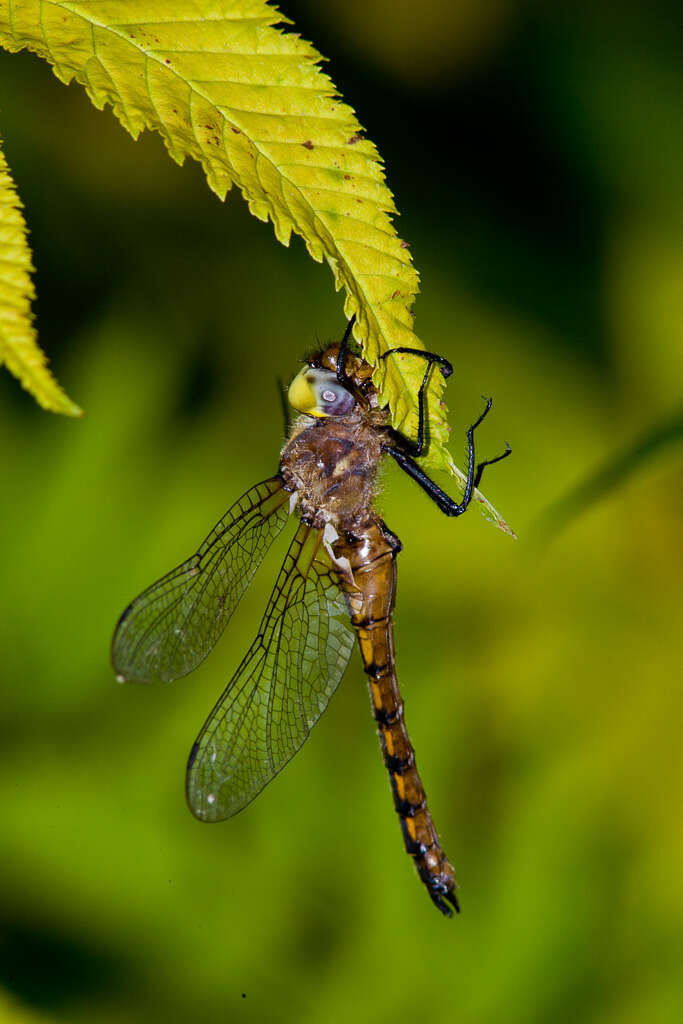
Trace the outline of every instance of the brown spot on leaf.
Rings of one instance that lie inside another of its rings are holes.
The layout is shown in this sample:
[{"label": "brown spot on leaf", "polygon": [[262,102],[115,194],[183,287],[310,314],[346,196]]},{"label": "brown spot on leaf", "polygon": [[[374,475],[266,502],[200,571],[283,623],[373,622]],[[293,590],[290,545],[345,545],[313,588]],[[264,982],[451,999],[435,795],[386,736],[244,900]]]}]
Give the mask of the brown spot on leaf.
[{"label": "brown spot on leaf", "polygon": [[360,133],[357,133],[351,137],[347,141],[347,145],[353,145],[362,140],[364,136]]},{"label": "brown spot on leaf", "polygon": [[401,294],[399,290],[397,290],[393,292],[391,296],[392,299],[395,299],[401,295],[399,294]]},{"label": "brown spot on leaf", "polygon": [[351,176],[349,174],[345,174],[344,177],[345,180],[350,180]]},{"label": "brown spot on leaf", "polygon": [[165,64],[170,65],[171,62],[169,58],[166,58],[165,60]]},{"label": "brown spot on leaf", "polygon": [[303,147],[308,149],[309,150],[314,150],[314,145],[313,143],[310,139],[302,143]]},{"label": "brown spot on leaf", "polygon": [[233,133],[237,134],[241,134],[241,130],[236,127],[232,126],[231,125],[231,129]]},{"label": "brown spot on leaf", "polygon": [[400,242],[400,247],[403,248],[409,249],[411,245],[407,242],[402,240]]}]

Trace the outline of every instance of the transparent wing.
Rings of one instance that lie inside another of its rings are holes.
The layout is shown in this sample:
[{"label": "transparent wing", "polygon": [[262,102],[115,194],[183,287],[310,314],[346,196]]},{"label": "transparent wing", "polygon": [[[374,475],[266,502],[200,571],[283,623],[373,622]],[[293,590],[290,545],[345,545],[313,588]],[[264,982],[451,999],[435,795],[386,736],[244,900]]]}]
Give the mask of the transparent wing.
[{"label": "transparent wing", "polygon": [[206,722],[190,754],[187,776],[187,800],[194,815],[204,821],[223,820],[245,807],[297,752],[331,699],[348,663],[355,639],[346,604],[329,556],[322,544],[321,532],[301,524],[286,556],[255,641]]},{"label": "transparent wing", "polygon": [[216,525],[196,553],[145,590],[125,609],[118,622],[112,642],[112,662],[120,681],[152,683],[171,681],[187,674],[200,664],[216,643],[270,546],[288,518],[289,495],[278,476],[258,484],[243,495]]}]

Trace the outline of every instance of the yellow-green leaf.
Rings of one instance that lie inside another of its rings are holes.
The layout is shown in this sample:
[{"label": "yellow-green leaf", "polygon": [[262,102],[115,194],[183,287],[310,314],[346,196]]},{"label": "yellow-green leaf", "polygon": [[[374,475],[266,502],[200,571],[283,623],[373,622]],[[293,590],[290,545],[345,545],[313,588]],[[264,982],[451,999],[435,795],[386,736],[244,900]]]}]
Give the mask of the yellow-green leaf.
[{"label": "yellow-green leaf", "polygon": [[21,210],[21,205],[3,153],[0,139],[0,366],[5,365],[45,409],[73,416],[81,416],[81,411],[62,390],[48,369],[46,356],[38,346],[32,320],[31,307],[34,291],[31,274],[33,270],[25,223]]},{"label": "yellow-green leaf", "polygon": [[[355,336],[374,370],[382,401],[390,406],[394,427],[413,438],[417,429],[417,393],[426,365],[420,356],[379,357],[394,347],[425,348],[413,331],[412,307],[419,283],[407,245],[398,237],[391,218],[396,211],[375,146],[364,135],[352,109],[341,101],[331,80],[319,69],[320,54],[297,35],[280,27],[288,20],[264,0],[23,0],[0,4],[0,42],[9,49],[29,48],[50,62],[61,81],[82,83],[97,108],[108,104],[134,138],[146,127],[160,133],[172,158],[181,164],[188,156],[200,162],[215,193],[221,198],[236,183],[256,218],[272,221],[276,237],[286,246],[293,232],[302,237],[313,259],[330,264],[337,289],[346,289],[345,314],[356,314]],[[441,374],[433,371],[428,392],[430,448],[425,463],[457,474],[447,449],[448,432]],[[498,515],[485,503],[488,517],[501,524]]]}]

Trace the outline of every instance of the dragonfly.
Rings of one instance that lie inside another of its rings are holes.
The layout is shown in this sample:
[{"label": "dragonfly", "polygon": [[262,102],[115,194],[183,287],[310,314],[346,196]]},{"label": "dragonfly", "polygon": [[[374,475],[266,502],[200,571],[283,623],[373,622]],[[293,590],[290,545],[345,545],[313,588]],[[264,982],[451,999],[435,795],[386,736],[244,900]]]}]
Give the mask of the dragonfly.
[{"label": "dragonfly", "polygon": [[376,511],[377,473],[382,459],[392,457],[448,517],[465,513],[486,467],[510,455],[510,445],[496,458],[476,463],[474,433],[492,406],[491,398],[467,434],[468,465],[462,498],[457,502],[437,486],[416,461],[428,448],[427,385],[435,364],[446,378],[453,370],[446,358],[417,349],[393,348],[381,357],[409,356],[426,361],[418,398],[417,439],[407,438],[391,426],[389,410],[381,408],[370,365],[351,350],[352,317],[341,340],[309,358],[288,386],[289,405],[298,413],[280,455],[278,473],[248,490],[232,505],[195,552],[135,598],[120,616],[112,642],[112,661],[119,682],[162,683],[182,677],[196,669],[214,647],[272,543],[291,518],[299,520],[255,639],[205,722],[188,758],[186,796],[192,813],[204,823],[227,819],[247,806],[299,750],[330,701],[346,669],[357,640],[369,687],[372,709],[407,852],[436,907],[447,916],[459,910],[454,869],[446,857],[432,819],[405,722],[394,653],[393,616],[397,583],[396,559],[402,544]]}]

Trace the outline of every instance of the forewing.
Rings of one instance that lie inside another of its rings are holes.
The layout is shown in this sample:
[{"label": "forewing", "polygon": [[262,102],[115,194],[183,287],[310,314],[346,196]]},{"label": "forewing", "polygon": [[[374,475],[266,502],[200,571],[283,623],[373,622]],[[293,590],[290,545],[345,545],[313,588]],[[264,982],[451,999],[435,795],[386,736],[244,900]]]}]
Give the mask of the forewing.
[{"label": "forewing", "polygon": [[270,546],[288,518],[289,493],[285,491],[280,477],[274,477],[251,488],[228,511],[203,542],[197,552],[144,591],[125,609],[118,622],[112,644],[112,661],[120,681],[152,683],[171,681],[187,674],[200,664],[216,643]]},{"label": "forewing", "polygon": [[355,639],[346,604],[333,564],[322,542],[322,532],[301,524],[286,556],[255,641],[206,722],[190,754],[187,777],[187,799],[193,814],[204,822],[228,818],[246,806],[301,747],[332,696],[348,663]]}]

